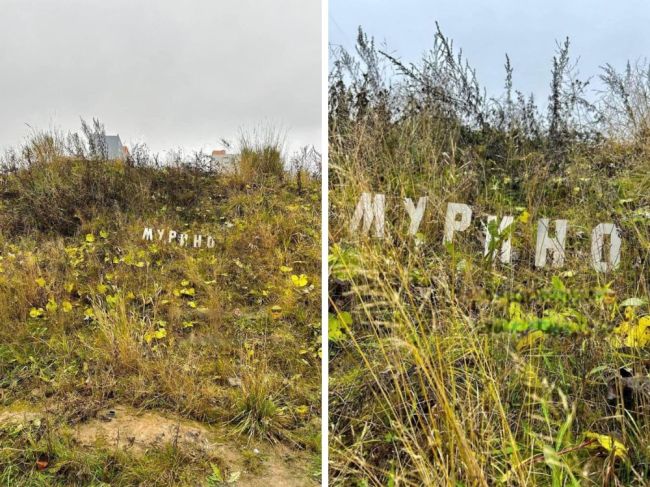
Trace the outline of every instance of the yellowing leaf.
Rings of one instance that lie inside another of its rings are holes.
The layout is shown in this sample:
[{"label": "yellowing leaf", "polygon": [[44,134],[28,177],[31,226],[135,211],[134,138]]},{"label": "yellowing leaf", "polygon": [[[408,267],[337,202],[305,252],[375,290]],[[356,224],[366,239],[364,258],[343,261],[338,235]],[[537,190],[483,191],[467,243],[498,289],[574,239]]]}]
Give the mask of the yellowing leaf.
[{"label": "yellowing leaf", "polygon": [[530,213],[526,210],[523,210],[521,214],[520,214],[518,218],[519,222],[523,223],[524,224],[528,223],[530,217]]},{"label": "yellowing leaf", "polygon": [[71,311],[72,311],[73,307],[71,302],[66,300],[65,299],[62,303],[62,307],[63,311],[67,313]]},{"label": "yellowing leaf", "polygon": [[644,347],[650,343],[650,316],[644,316],[639,318],[637,322],[633,325],[634,313],[627,310],[632,308],[626,308],[626,317],[631,321],[624,320],[616,327],[612,330],[612,334],[609,338],[610,344],[616,348],[620,348],[624,346],[634,348],[640,348]]},{"label": "yellowing leaf", "polygon": [[57,311],[58,309],[58,305],[54,299],[53,298],[49,298],[47,303],[46,305],[46,309],[49,313],[53,313]]},{"label": "yellowing leaf", "polygon": [[282,309],[279,305],[275,305],[271,307],[271,313],[273,318],[279,318],[281,314],[282,310]]},{"label": "yellowing leaf", "polygon": [[309,411],[309,406],[305,405],[302,405],[295,408],[295,412],[300,415],[306,415]]},{"label": "yellowing leaf", "polygon": [[136,267],[141,268],[145,267],[145,262],[141,261],[138,261],[135,265]]},{"label": "yellowing leaf", "polygon": [[108,238],[108,232],[104,230],[101,230],[99,233],[100,237],[105,239]]},{"label": "yellowing leaf", "polygon": [[629,347],[645,347],[650,341],[650,316],[644,316],[638,320],[638,324],[630,329],[625,343]]},{"label": "yellowing leaf", "polygon": [[[596,443],[595,447],[598,448],[599,447],[609,452],[613,452],[615,457],[624,458],[627,456],[627,448],[624,444],[610,436],[596,433],[592,432],[587,432],[585,435],[586,438],[596,439]],[[589,446],[592,448],[594,446]]]},{"label": "yellowing leaf", "polygon": [[195,289],[193,288],[184,288],[180,290],[180,294],[186,296],[194,296],[195,294]]},{"label": "yellowing leaf", "polygon": [[308,283],[308,279],[306,275],[301,273],[298,277],[298,275],[292,275],[291,278],[293,285],[297,287],[303,287],[307,285]]},{"label": "yellowing leaf", "polygon": [[159,340],[164,338],[167,336],[167,332],[165,328],[159,328],[158,330],[150,332],[145,333],[145,334],[144,338],[147,343],[151,343],[152,340],[155,339]]},{"label": "yellowing leaf", "polygon": [[85,241],[89,243],[93,243],[95,240],[95,238],[93,234],[91,233],[85,235]]},{"label": "yellowing leaf", "polygon": [[279,267],[281,272],[286,273],[290,272],[294,269],[292,267],[288,267],[288,266],[283,265]]},{"label": "yellowing leaf", "polygon": [[187,303],[189,307],[194,308],[198,307],[197,306],[197,303],[194,301],[190,301]]},{"label": "yellowing leaf", "polygon": [[89,307],[84,310],[84,316],[89,319],[95,317],[95,314],[93,308]]},{"label": "yellowing leaf", "polygon": [[190,285],[190,281],[185,279],[183,280],[182,280],[180,284],[181,284],[182,287],[186,287]]},{"label": "yellowing leaf", "polygon": [[544,340],[545,336],[544,332],[540,330],[536,330],[529,333],[524,336],[517,342],[516,347],[516,351],[520,352],[525,349],[532,348],[536,343]]},{"label": "yellowing leaf", "polygon": [[109,287],[104,284],[98,284],[97,287],[97,291],[102,294],[104,294],[107,292],[108,288]]},{"label": "yellowing leaf", "polygon": [[39,318],[43,316],[44,312],[42,308],[36,308],[32,307],[30,310],[29,315],[31,318]]},{"label": "yellowing leaf", "polygon": [[46,283],[45,279],[41,277],[35,279],[36,284],[40,287],[45,287]]}]

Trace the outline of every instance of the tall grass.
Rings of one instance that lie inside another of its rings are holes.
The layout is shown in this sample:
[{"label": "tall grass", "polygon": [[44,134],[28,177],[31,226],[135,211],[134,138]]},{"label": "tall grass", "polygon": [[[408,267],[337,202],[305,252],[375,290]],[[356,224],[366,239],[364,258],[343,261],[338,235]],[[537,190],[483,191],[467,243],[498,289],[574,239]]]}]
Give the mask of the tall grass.
[{"label": "tall grass", "polygon": [[[617,347],[615,326],[648,313],[648,251],[650,240],[649,200],[647,193],[650,145],[640,132],[622,140],[607,131],[578,123],[576,114],[584,105],[571,108],[549,101],[549,120],[521,94],[481,100],[472,70],[453,53],[450,42],[438,33],[434,49],[421,63],[407,67],[377,51],[370,39],[360,32],[357,54],[335,53],[330,82],[330,339],[330,477],[335,485],[647,485],[650,429],[640,397],[630,411],[620,401],[607,402],[607,388],[623,365],[645,376],[648,354],[644,347]],[[562,269],[534,269],[536,221],[542,217],[569,219],[566,262]],[[625,239],[621,269],[605,275],[595,273],[589,264],[591,228],[602,221],[615,221]],[[515,215],[512,240],[517,255],[512,265],[503,265],[483,256],[484,223],[487,215]],[[386,239],[349,233],[352,214],[362,191],[386,194]],[[474,211],[472,225],[449,245],[442,243],[445,210],[449,201],[469,204]],[[402,199],[428,196],[425,216],[416,237],[407,236],[409,220]],[[569,45],[556,61],[555,96],[562,99]],[[403,76],[383,79],[382,58]],[[643,306],[632,308],[621,304],[630,296],[644,299]],[[609,441],[617,440],[628,450],[618,455]]]},{"label": "tall grass", "polygon": [[269,177],[282,178],[285,171],[285,165],[283,157],[283,150],[285,139],[284,133],[270,125],[261,125],[255,128],[247,130],[241,130],[239,144],[240,151],[239,158],[239,173],[244,180],[254,182],[260,182]]}]

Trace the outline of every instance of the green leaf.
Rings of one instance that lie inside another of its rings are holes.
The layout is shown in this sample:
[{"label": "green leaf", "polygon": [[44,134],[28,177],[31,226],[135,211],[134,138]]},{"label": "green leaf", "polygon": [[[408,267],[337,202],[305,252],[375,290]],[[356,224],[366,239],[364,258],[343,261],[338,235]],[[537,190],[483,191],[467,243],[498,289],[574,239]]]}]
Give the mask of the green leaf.
[{"label": "green leaf", "polygon": [[220,469],[217,465],[211,463],[210,466],[211,466],[212,472],[211,479],[216,482],[223,482],[223,476]]},{"label": "green leaf", "polygon": [[346,334],[350,325],[352,325],[353,320],[349,312],[342,312],[337,315],[329,312],[328,319],[328,340],[335,343],[341,341],[346,338]]}]

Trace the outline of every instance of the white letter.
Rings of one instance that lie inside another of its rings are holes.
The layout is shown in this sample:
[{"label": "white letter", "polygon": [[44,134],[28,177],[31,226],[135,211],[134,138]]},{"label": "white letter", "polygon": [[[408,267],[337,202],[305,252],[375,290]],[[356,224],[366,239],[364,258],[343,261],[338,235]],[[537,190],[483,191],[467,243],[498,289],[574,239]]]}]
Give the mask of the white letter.
[{"label": "white letter", "polygon": [[[457,231],[463,231],[468,228],[471,221],[472,211],[469,205],[457,203],[448,203],[445,221],[443,244],[450,243],[453,238],[453,234]],[[457,220],[457,215],[461,215],[461,219]]]},{"label": "white letter", "polygon": [[147,226],[144,230],[142,238],[144,240],[153,240],[153,229],[151,228],[147,228]]},{"label": "white letter", "polygon": [[[592,232],[592,242],[591,246],[592,262],[594,269],[598,272],[607,272],[617,269],[620,263],[621,245],[621,241],[618,229],[613,223],[601,223],[594,228]],[[610,235],[610,248],[608,258],[608,262],[602,259],[605,235]]]},{"label": "white letter", "polygon": [[[499,257],[501,262],[506,263],[511,263],[511,237],[509,234],[507,239],[502,241]],[[489,254],[493,236],[490,232],[490,222],[496,222],[497,217],[490,214],[487,218],[487,224],[485,228],[485,235],[486,233],[484,255],[486,256]],[[503,217],[499,225],[498,224],[497,234],[498,238],[502,238],[503,235],[514,222],[514,217],[509,215]]]},{"label": "white letter", "polygon": [[168,243],[170,243],[176,238],[177,234],[177,232],[173,230],[170,230],[168,233]]},{"label": "white letter", "polygon": [[537,234],[535,266],[543,268],[546,265],[547,251],[550,250],[552,254],[552,267],[558,268],[563,266],[564,260],[564,250],[567,227],[567,220],[555,220],[555,225],[556,237],[552,238],[548,236],[549,219],[539,219]]},{"label": "white letter", "polygon": [[208,248],[212,248],[215,246],[215,242],[213,238],[214,237],[208,236],[207,239],[207,246]]},{"label": "white letter", "polygon": [[417,208],[415,208],[414,204],[410,198],[405,198],[404,202],[406,207],[407,212],[410,217],[411,221],[408,232],[408,234],[414,236],[417,232],[423,217],[427,202],[427,197],[419,197]]},{"label": "white letter", "polygon": [[157,235],[158,233],[159,240],[162,240],[164,235],[164,229],[160,230],[157,230]]},{"label": "white letter", "polygon": [[202,243],[202,235],[195,235],[193,241],[193,247],[196,248],[200,248]]},{"label": "white letter", "polygon": [[374,197],[374,202],[371,202],[371,193],[362,193],[354,213],[350,227],[350,232],[355,234],[363,218],[363,225],[362,230],[363,234],[367,234],[374,220],[375,236],[378,238],[384,238],[384,210],[385,196],[382,194],[376,194]]},{"label": "white letter", "polygon": [[188,236],[186,233],[182,233],[180,236],[180,246],[184,246],[187,244]]}]

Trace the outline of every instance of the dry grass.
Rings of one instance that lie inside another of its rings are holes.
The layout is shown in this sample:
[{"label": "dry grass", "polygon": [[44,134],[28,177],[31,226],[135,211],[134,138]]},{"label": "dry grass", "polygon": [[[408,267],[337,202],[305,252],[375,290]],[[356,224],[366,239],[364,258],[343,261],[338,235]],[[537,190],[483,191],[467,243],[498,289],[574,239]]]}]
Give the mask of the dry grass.
[{"label": "dry grass", "polygon": [[[500,137],[471,143],[464,128],[428,112],[385,123],[372,115],[348,124],[339,124],[330,134],[331,225],[330,230],[330,475],[334,485],[645,485],[648,474],[650,425],[645,414],[609,406],[606,399],[607,382],[619,367],[626,366],[647,375],[648,354],[646,348],[615,348],[610,341],[615,327],[630,317],[620,303],[633,296],[646,301],[635,313],[648,314],[648,251],[650,244],[648,146],[641,142],[573,145],[564,171],[552,171],[542,151],[499,150]],[[568,219],[567,261],[561,270],[534,270],[536,219],[543,217]],[[621,228],[624,241],[621,269],[608,275],[596,274],[589,264],[591,228],[603,221],[614,221]],[[494,264],[483,256],[483,231],[480,224],[489,214],[516,216],[512,237],[518,256],[513,265]],[[351,217],[361,192],[386,193],[387,237],[383,240],[349,233]],[[467,203],[475,210],[471,228],[455,236],[453,246],[442,245],[444,214],[448,201]],[[423,195],[430,199],[417,237],[407,237],[409,219],[403,205],[404,196],[416,200]],[[628,449],[624,459],[589,441],[591,432],[619,439]]]}]

